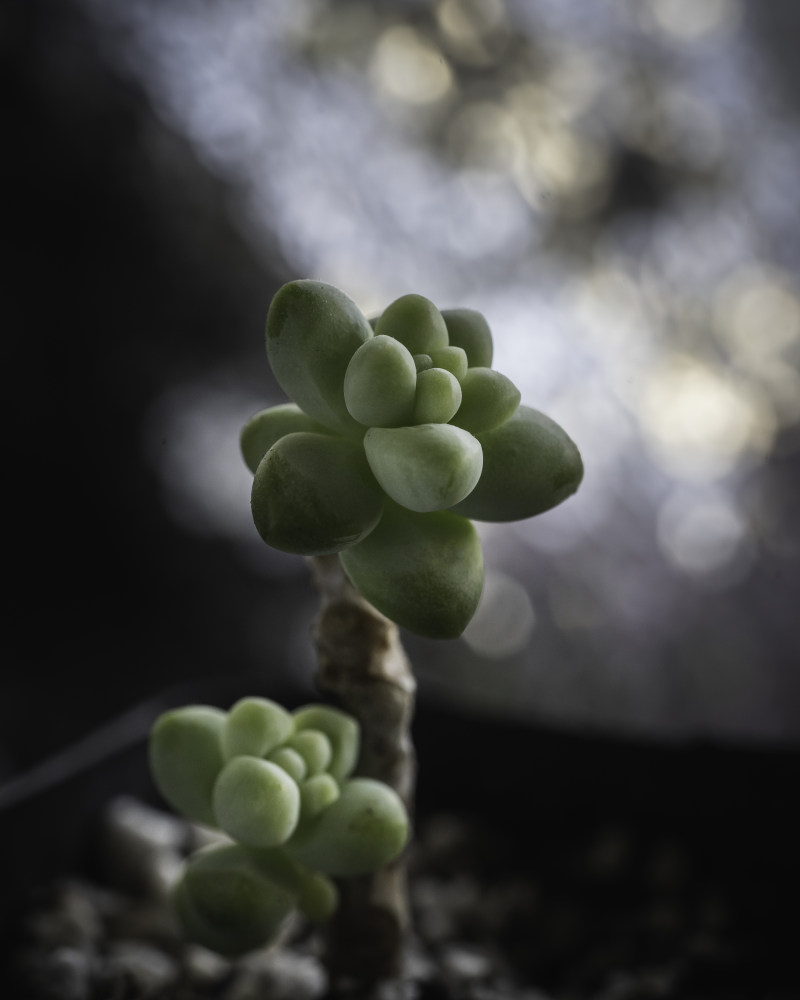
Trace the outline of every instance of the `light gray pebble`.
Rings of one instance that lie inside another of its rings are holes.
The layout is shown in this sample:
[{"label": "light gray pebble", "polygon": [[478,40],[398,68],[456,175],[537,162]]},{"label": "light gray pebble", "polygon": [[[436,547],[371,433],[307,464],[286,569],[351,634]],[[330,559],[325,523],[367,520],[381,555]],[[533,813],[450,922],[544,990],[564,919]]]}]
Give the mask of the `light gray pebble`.
[{"label": "light gray pebble", "polygon": [[264,952],[256,953],[243,959],[234,980],[223,995],[225,1000],[262,1000],[266,996],[272,1000],[316,1000],[327,991],[327,976],[320,962],[311,955],[300,955],[288,949],[275,948]]},{"label": "light gray pebble", "polygon": [[149,898],[129,898],[124,906],[109,924],[109,938],[113,940],[144,940],[157,945],[171,952],[179,950],[184,941],[183,932],[172,906],[167,903]]},{"label": "light gray pebble", "polygon": [[432,980],[437,975],[438,967],[431,955],[422,948],[418,942],[412,939],[407,945],[403,959],[403,974],[406,979],[421,982]]},{"label": "light gray pebble", "polygon": [[218,986],[232,974],[233,965],[230,960],[200,945],[190,944],[185,947],[183,954],[183,962],[187,977],[191,983],[200,988],[208,988]]},{"label": "light gray pebble", "polygon": [[107,807],[104,818],[104,859],[111,884],[130,891],[149,893],[159,898],[163,898],[177,877],[190,836],[189,824],[180,818],[153,808],[131,797],[123,796],[115,799]]},{"label": "light gray pebble", "polygon": [[21,965],[21,976],[31,1000],[88,1000],[92,995],[93,987],[94,959],[92,954],[78,948],[63,946],[47,951],[33,950],[24,956]]},{"label": "light gray pebble", "polygon": [[451,945],[442,949],[440,958],[443,970],[447,976],[460,980],[472,980],[484,978],[492,972],[493,963],[490,956],[481,949],[465,945]]},{"label": "light gray pebble", "polygon": [[454,879],[444,880],[429,878],[418,878],[412,885],[412,902],[420,936],[430,943],[451,940],[457,936],[462,924],[479,913],[481,908],[481,897],[479,887],[475,881],[466,877],[458,877]]},{"label": "light gray pebble", "polygon": [[420,991],[418,984],[412,981],[404,979],[397,981],[387,981],[379,983],[374,989],[372,995],[373,1000],[415,1000],[419,997]]},{"label": "light gray pebble", "polygon": [[[26,928],[38,944],[51,947],[70,946],[81,948],[90,947],[103,936],[104,921],[100,895],[78,880],[68,880],[58,885],[52,904],[46,908],[37,910],[26,918]],[[106,901],[106,912],[112,905],[110,899]]]},{"label": "light gray pebble", "polygon": [[180,974],[178,963],[172,958],[156,947],[139,941],[118,941],[110,946],[105,963],[105,972],[112,983],[129,983],[142,998],[154,996],[176,982]]},{"label": "light gray pebble", "polygon": [[552,998],[537,990],[523,989],[508,985],[489,986],[480,984],[472,984],[465,995],[470,1000],[552,1000]]}]

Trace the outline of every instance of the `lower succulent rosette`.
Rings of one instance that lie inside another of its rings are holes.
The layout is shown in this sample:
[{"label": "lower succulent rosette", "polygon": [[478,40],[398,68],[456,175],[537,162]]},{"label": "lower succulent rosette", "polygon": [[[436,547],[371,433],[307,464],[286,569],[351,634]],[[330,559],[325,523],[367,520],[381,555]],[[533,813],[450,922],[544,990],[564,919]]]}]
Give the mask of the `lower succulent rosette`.
[{"label": "lower succulent rosette", "polygon": [[393,789],[379,782],[351,776],[359,754],[359,725],[350,715],[324,705],[310,705],[291,713],[266,698],[245,698],[227,712],[207,706],[188,706],[165,713],[154,724],[149,745],[151,772],[159,792],[170,805],[190,819],[221,831],[223,842],[190,855],[173,890],[174,906],[189,938],[225,955],[238,955],[276,941],[296,910],[315,921],[326,921],[336,909],[339,894],[331,879],[371,873],[399,856],[409,837],[409,821],[404,805]]}]

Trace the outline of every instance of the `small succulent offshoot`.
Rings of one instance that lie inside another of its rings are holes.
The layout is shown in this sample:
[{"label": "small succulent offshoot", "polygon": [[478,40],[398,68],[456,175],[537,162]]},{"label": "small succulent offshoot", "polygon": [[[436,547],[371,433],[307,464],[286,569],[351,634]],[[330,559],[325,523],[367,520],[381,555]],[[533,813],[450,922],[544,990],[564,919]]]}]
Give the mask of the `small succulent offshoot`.
[{"label": "small succulent offshoot", "polygon": [[292,401],[257,412],[240,435],[243,455],[254,476],[251,501],[256,529],[267,544],[281,550],[312,557],[338,553],[348,577],[365,599],[396,624],[429,638],[454,638],[461,634],[476,610],[483,584],[483,552],[472,521],[513,521],[537,515],[559,504],[577,490],[584,471],[578,449],[561,427],[545,415],[522,404],[520,392],[509,378],[491,368],[494,343],[483,315],[469,309],[440,310],[424,296],[409,293],[396,300],[377,318],[369,322],[351,299],[330,284],[298,279],[279,288],[269,309],[266,330],[267,356],[278,382]]},{"label": "small succulent offshoot", "polygon": [[371,873],[395,858],[407,843],[409,823],[405,808],[394,790],[373,779],[351,777],[358,758],[360,732],[355,718],[325,705],[310,705],[291,713],[266,698],[241,699],[227,712],[208,706],[187,706],[167,712],[156,721],[150,739],[150,764],[157,788],[171,806],[192,821],[220,830],[221,841],[190,856],[173,891],[174,905],[189,938],[221,954],[238,955],[274,943],[297,910],[313,921],[326,921],[337,908],[338,891],[331,877],[349,877]]}]

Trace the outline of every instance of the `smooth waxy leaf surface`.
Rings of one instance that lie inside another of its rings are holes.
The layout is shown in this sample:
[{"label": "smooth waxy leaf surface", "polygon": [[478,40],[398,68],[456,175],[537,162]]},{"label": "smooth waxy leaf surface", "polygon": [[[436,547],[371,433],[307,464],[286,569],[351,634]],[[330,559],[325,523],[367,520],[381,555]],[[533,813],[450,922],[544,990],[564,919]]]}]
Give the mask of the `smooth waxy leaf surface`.
[{"label": "smooth waxy leaf surface", "polygon": [[340,784],[353,770],[358,758],[360,743],[360,731],[358,723],[352,716],[331,707],[323,705],[309,705],[296,710],[293,714],[295,733],[313,730],[323,733],[330,741],[332,752],[331,761],[327,768],[329,774]]},{"label": "smooth waxy leaf surface", "polygon": [[505,376],[487,367],[471,367],[461,381],[462,399],[460,407],[452,419],[452,423],[475,434],[493,429],[508,420],[517,409],[520,403],[521,395],[516,386]]},{"label": "smooth waxy leaf surface", "polygon": [[268,314],[266,332],[267,355],[274,374],[287,395],[311,418],[339,431],[351,431],[359,427],[346,408],[343,387],[345,372],[355,351],[374,334],[365,317],[351,299],[335,287],[318,281],[300,280],[285,284],[273,298]]},{"label": "smooth waxy leaf surface", "polygon": [[430,356],[431,358],[432,366],[439,367],[451,372],[459,382],[463,379],[468,369],[468,360],[466,352],[460,347],[453,345],[433,350]]},{"label": "smooth waxy leaf surface", "polygon": [[417,376],[417,370],[414,358],[404,345],[387,336],[376,336],[360,347],[354,354],[348,366],[344,381],[344,394],[349,413],[363,426],[394,427],[409,423],[414,405]]},{"label": "smooth waxy leaf surface", "polygon": [[546,511],[559,504],[577,490],[583,474],[581,457],[575,444],[558,424],[540,412],[521,405],[512,418],[493,430],[477,435],[484,452],[483,473],[476,487],[466,499],[454,507],[455,512],[478,520],[502,522],[523,519]]},{"label": "smooth waxy leaf surface", "polygon": [[398,795],[386,785],[369,779],[359,778],[348,781],[343,787],[339,798],[320,815],[318,819],[288,845],[287,849],[294,858],[309,867],[333,876],[354,876],[374,871],[397,856],[404,847],[408,837],[408,821],[404,806]]},{"label": "smooth waxy leaf surface", "polygon": [[305,871],[297,903],[298,909],[309,919],[316,922],[326,921],[331,917],[338,907],[339,893],[333,882],[325,876],[317,872]]},{"label": "smooth waxy leaf surface", "polygon": [[309,775],[314,775],[326,770],[330,765],[333,753],[330,740],[322,731],[311,729],[298,731],[288,739],[286,745],[297,752],[304,759]]},{"label": "smooth waxy leaf surface", "polygon": [[251,497],[252,511],[256,528],[265,542],[280,550],[307,555],[317,555],[335,552],[358,541],[372,530],[379,520],[383,504],[383,496],[370,470],[361,446],[341,438],[309,433],[292,433],[275,443],[259,465],[254,478]]},{"label": "smooth waxy leaf surface", "polygon": [[170,805],[193,821],[213,826],[217,823],[212,803],[213,787],[224,763],[221,735],[227,714],[218,709],[205,706],[187,706],[166,713],[159,717],[151,732],[149,746],[150,767],[158,790]]},{"label": "smooth waxy leaf surface", "polygon": [[448,512],[421,514],[411,512],[393,504],[388,504],[379,527],[360,544],[343,552],[340,557],[348,576],[367,600],[394,622],[420,635],[432,638],[456,638],[461,634],[475,612],[483,586],[483,558],[479,540],[472,522]]},{"label": "smooth waxy leaf surface", "polygon": [[287,746],[282,746],[271,752],[266,759],[280,767],[297,783],[301,782],[307,776],[308,770],[305,761],[301,755],[296,751]]},{"label": "smooth waxy leaf surface", "polygon": [[470,309],[451,309],[441,311],[446,325],[450,345],[462,348],[466,353],[470,367],[491,367],[493,356],[493,344],[491,332],[487,322],[481,313]]},{"label": "smooth waxy leaf surface", "polygon": [[455,376],[444,368],[434,367],[418,374],[413,413],[413,424],[436,423],[447,423],[454,415],[461,404],[462,396],[461,386]]},{"label": "smooth waxy leaf surface", "polygon": [[388,496],[407,509],[419,512],[428,512],[450,507],[469,494],[480,478],[482,466],[482,450],[476,438],[463,429],[446,424],[427,424],[398,428],[371,428],[364,437],[364,447],[369,465],[376,479]]},{"label": "smooth waxy leaf surface", "polygon": [[301,784],[300,788],[301,804],[301,821],[314,818],[337,799],[340,793],[339,786],[329,773],[321,773],[313,776]]},{"label": "smooth waxy leaf surface", "polygon": [[226,761],[237,755],[247,755],[262,757],[281,744],[289,737],[293,729],[292,717],[283,707],[268,699],[250,697],[239,700],[228,712],[221,733],[221,745]]},{"label": "smooth waxy leaf surface", "polygon": [[213,805],[218,824],[231,838],[247,846],[260,847],[271,847],[285,843],[297,826],[300,810],[300,796],[297,784],[282,768],[272,762],[242,755],[229,761],[220,773],[213,790]]},{"label": "smooth waxy leaf surface", "polygon": [[278,882],[271,874],[277,862],[273,863],[269,872],[257,864],[249,853],[239,845],[227,845],[198,852],[189,859],[173,892],[173,902],[190,939],[224,955],[235,956],[266,946],[278,937],[295,908],[302,889],[299,878],[295,889],[290,888],[289,870],[292,866],[288,859],[283,862],[287,875]]},{"label": "smooth waxy leaf surface", "polygon": [[409,294],[401,297],[389,305],[376,322],[375,329],[376,335],[385,335],[393,338],[405,346],[413,355],[428,354],[433,350],[448,345],[448,330],[442,315],[434,304],[429,299],[417,294]]},{"label": "smooth waxy leaf surface", "polygon": [[260,411],[251,418],[241,432],[240,443],[242,454],[247,465],[251,472],[255,472],[261,460],[272,445],[286,434],[303,431],[318,433],[330,433],[327,427],[308,417],[294,402],[279,405]]}]

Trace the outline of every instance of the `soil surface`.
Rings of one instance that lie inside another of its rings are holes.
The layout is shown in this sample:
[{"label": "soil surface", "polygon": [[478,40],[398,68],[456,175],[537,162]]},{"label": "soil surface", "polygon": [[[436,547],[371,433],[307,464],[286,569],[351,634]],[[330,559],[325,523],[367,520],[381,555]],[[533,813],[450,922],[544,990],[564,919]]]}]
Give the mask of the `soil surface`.
[{"label": "soil surface", "polygon": [[[735,830],[728,845],[714,831],[669,829],[602,820],[570,828],[531,816],[529,843],[520,840],[519,827],[503,831],[464,814],[441,811],[421,818],[410,859],[413,923],[403,983],[386,984],[376,996],[433,1000],[590,1000],[641,1000],[667,998],[788,1000],[800,996],[800,978],[796,966],[797,920],[789,886],[797,873],[763,843],[745,857]],[[182,942],[162,896],[181,854],[196,845],[197,831],[135,799],[118,799],[107,810],[101,837],[103,879],[65,876],[32,894],[13,928],[12,980],[6,996],[42,1000],[134,1000],[141,998],[245,1000],[320,1000],[329,996],[323,961],[324,940],[318,930],[299,920],[279,947],[232,962]]]}]

